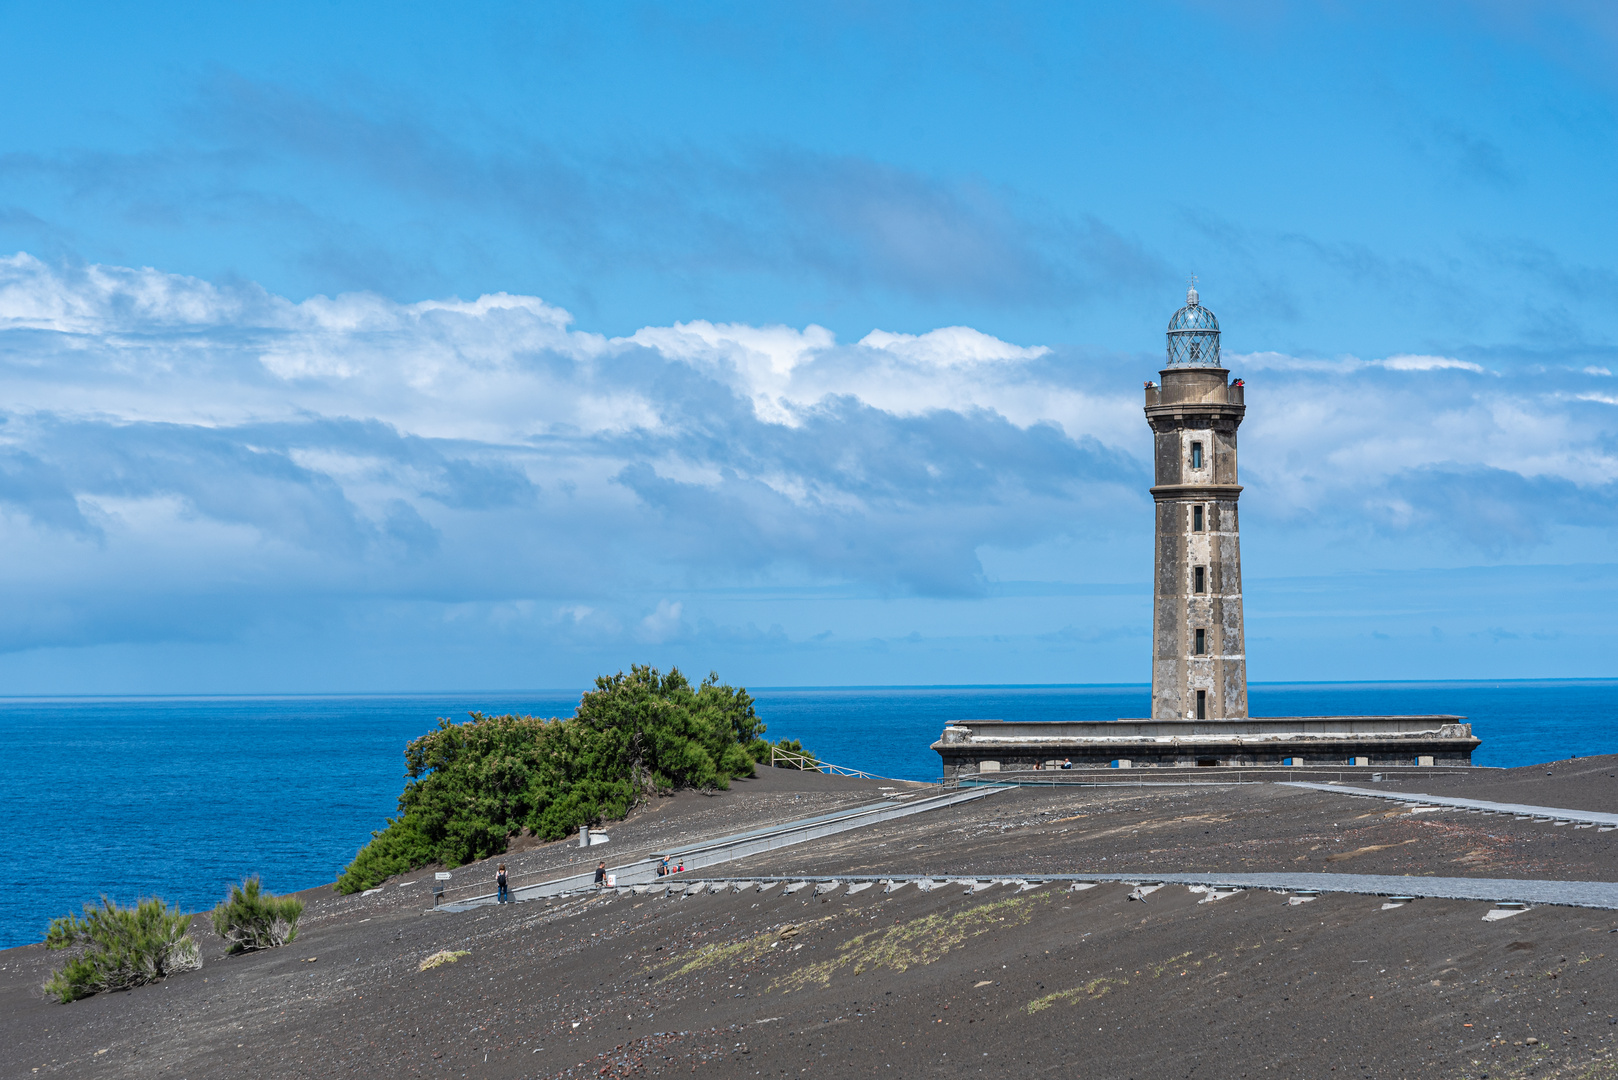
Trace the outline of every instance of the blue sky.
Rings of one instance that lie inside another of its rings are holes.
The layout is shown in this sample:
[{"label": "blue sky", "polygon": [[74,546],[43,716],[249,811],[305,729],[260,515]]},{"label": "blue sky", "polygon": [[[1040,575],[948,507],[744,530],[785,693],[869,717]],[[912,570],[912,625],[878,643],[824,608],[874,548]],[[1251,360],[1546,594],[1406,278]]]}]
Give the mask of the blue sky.
[{"label": "blue sky", "polygon": [[1250,676],[1256,680],[1613,676],[1618,486],[1618,17],[1604,4],[1248,4],[0,5],[0,310],[0,693],[346,691],[571,686],[633,662],[673,663],[753,685],[975,682],[1138,682],[1149,678],[1150,444],[1138,397],[1191,272],[1224,325],[1226,363],[1249,383],[1241,465]]}]

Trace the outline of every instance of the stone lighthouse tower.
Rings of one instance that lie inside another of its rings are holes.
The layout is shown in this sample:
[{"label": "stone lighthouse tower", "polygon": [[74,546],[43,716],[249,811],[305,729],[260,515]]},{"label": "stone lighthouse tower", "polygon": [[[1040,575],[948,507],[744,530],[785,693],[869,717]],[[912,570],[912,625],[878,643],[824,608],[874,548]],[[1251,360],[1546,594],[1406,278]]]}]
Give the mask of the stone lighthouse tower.
[{"label": "stone lighthouse tower", "polygon": [[1245,414],[1244,389],[1221,365],[1219,324],[1192,287],[1167,326],[1167,359],[1158,384],[1146,382],[1145,414],[1154,436],[1155,562],[1151,717],[1113,720],[961,720],[950,723],[932,748],[940,754],[946,774],[964,778],[992,774],[999,783],[1022,781],[1004,774],[1063,765],[1083,769],[1240,767],[1362,769],[1408,767],[1468,766],[1479,741],[1458,715],[1249,717],[1238,521],[1237,430]]},{"label": "stone lighthouse tower", "polygon": [[1245,413],[1242,384],[1231,384],[1220,360],[1220,329],[1214,313],[1201,305],[1195,287],[1188,289],[1187,303],[1172,316],[1167,329],[1167,360],[1159,387],[1147,382],[1144,411],[1155,438],[1155,485],[1151,488],[1156,510],[1152,707],[1153,720],[1228,720],[1248,717],[1238,519],[1237,429]]}]

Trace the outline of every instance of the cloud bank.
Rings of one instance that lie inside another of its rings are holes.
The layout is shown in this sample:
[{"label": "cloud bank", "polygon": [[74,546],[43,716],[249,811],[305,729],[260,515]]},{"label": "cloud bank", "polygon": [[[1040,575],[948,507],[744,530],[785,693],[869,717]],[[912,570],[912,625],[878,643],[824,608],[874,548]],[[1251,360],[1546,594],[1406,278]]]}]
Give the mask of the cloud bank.
[{"label": "cloud bank", "polygon": [[[696,639],[787,644],[813,635],[771,620],[716,622],[692,598],[831,590],[854,600],[984,598],[1015,576],[1067,583],[1144,581],[1150,523],[1148,440],[1134,386],[1157,360],[1008,342],[959,325],[917,334],[875,330],[847,344],[823,328],[679,322],[613,338],[576,327],[570,314],[537,298],[504,294],[403,304],[365,293],[292,301],[251,284],[209,282],[146,268],[53,265],[23,253],[0,260],[0,551],[15,616],[0,631],[3,652],[172,640],[202,643],[305,634],[323,617],[385,625],[389,610],[526,638],[537,651],[585,643],[615,649]],[[1464,358],[1414,354],[1323,360],[1266,353],[1228,358],[1249,383],[1250,416],[1242,432],[1249,575],[1301,573],[1325,551],[1343,568],[1450,566],[1504,559],[1577,560],[1605,550],[1612,536],[1618,462],[1612,378],[1599,369],[1511,371]],[[817,632],[855,639],[877,632],[878,619],[856,617]]]}]

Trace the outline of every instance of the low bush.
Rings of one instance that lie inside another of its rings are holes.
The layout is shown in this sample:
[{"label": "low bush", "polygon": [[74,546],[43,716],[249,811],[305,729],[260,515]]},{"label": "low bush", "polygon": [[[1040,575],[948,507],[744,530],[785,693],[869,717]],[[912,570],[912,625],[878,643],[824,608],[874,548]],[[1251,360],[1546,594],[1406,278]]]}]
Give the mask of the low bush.
[{"label": "low bush", "polygon": [[229,943],[229,951],[233,953],[277,947],[290,943],[296,938],[298,921],[304,908],[303,902],[295,897],[279,897],[263,892],[260,879],[255,876],[247,878],[241,886],[233,886],[229,897],[212,910],[211,919],[214,930]]},{"label": "low bush", "polygon": [[746,691],[719,684],[716,674],[694,687],[677,668],[664,674],[648,666],[634,666],[629,674],[599,677],[570,719],[473,715],[469,723],[440,720],[436,729],[406,745],[407,780],[397,813],[358,854],[336,884],[339,892],[354,892],[377,885],[389,877],[435,862],[452,867],[505,852],[509,837],[525,829],[547,840],[559,839],[579,827],[625,816],[638,801],[681,788],[724,789],[732,778],[752,775],[763,726]]},{"label": "low bush", "polygon": [[79,947],[82,951],[54,973],[44,988],[46,993],[66,1003],[103,991],[123,990],[150,983],[176,973],[199,969],[202,965],[200,949],[189,933],[190,916],[156,898],[140,900],[134,908],[122,907],[104,896],[99,908],[86,904],[84,917],[70,915],[51,921],[44,944],[53,951]]}]

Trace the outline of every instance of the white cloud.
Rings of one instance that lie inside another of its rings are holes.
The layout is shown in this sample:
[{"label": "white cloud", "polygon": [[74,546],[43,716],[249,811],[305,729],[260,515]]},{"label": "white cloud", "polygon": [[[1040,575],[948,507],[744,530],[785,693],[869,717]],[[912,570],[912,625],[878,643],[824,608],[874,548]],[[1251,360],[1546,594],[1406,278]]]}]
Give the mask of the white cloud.
[{"label": "white cloud", "polygon": [[[669,582],[851,581],[877,589],[959,595],[981,586],[980,551],[1037,547],[1082,553],[1114,532],[1149,529],[1150,440],[1134,379],[1115,367],[955,326],[915,335],[875,330],[846,345],[824,328],[683,322],[612,338],[577,328],[568,312],[532,297],[503,294],[403,304],[368,294],[290,301],[251,285],[221,285],[147,268],[61,268],[22,254],[0,261],[0,579],[54,614],[15,628],[0,646],[172,632],[195,623],[173,597],[200,597],[224,624],[278,596],[426,597],[537,620],[574,637],[662,643],[689,639],[688,612]],[[1526,380],[1455,378],[1483,367],[1441,354],[1314,360],[1267,352],[1226,356],[1248,384],[1242,463],[1248,519],[1306,532],[1328,518],[1430,540],[1435,523],[1507,520],[1515,543],[1546,543],[1548,523],[1602,530],[1618,466],[1607,395],[1589,393],[1587,376],[1567,369]],[[1456,542],[1485,548],[1502,529],[1485,523]],[[1454,474],[1493,471],[1487,482],[1456,484]],[[1474,513],[1455,499],[1496,499]]]},{"label": "white cloud", "polygon": [[952,326],[917,335],[872,330],[858,344],[874,349],[882,349],[913,363],[945,368],[963,367],[971,365],[1036,359],[1049,353],[1045,346],[1021,347],[1003,341],[968,327]]},{"label": "white cloud", "polygon": [[774,423],[792,423],[794,419],[786,394],[795,368],[817,352],[830,349],[836,344],[833,333],[814,324],[801,331],[783,326],[755,327],[739,324],[714,324],[701,320],[667,327],[648,327],[614,343],[629,342],[655,349],[668,358],[687,362],[699,367],[746,395],[753,403],[761,419]]},{"label": "white cloud", "polygon": [[1423,355],[1402,354],[1389,357],[1376,363],[1388,370],[1414,372],[1453,369],[1481,373],[1486,370],[1480,365],[1450,357]]},{"label": "white cloud", "polygon": [[1371,368],[1405,372],[1425,372],[1439,370],[1461,370],[1483,373],[1487,370],[1479,364],[1450,357],[1430,355],[1398,354],[1379,360],[1364,360],[1350,355],[1331,359],[1298,357],[1276,352],[1261,351],[1247,354],[1225,353],[1229,366],[1252,370],[1296,371],[1346,374]]},{"label": "white cloud", "polygon": [[687,632],[682,619],[683,606],[681,602],[664,599],[658,602],[656,609],[642,618],[638,626],[638,639],[644,643],[653,644],[661,644],[682,636]]}]

